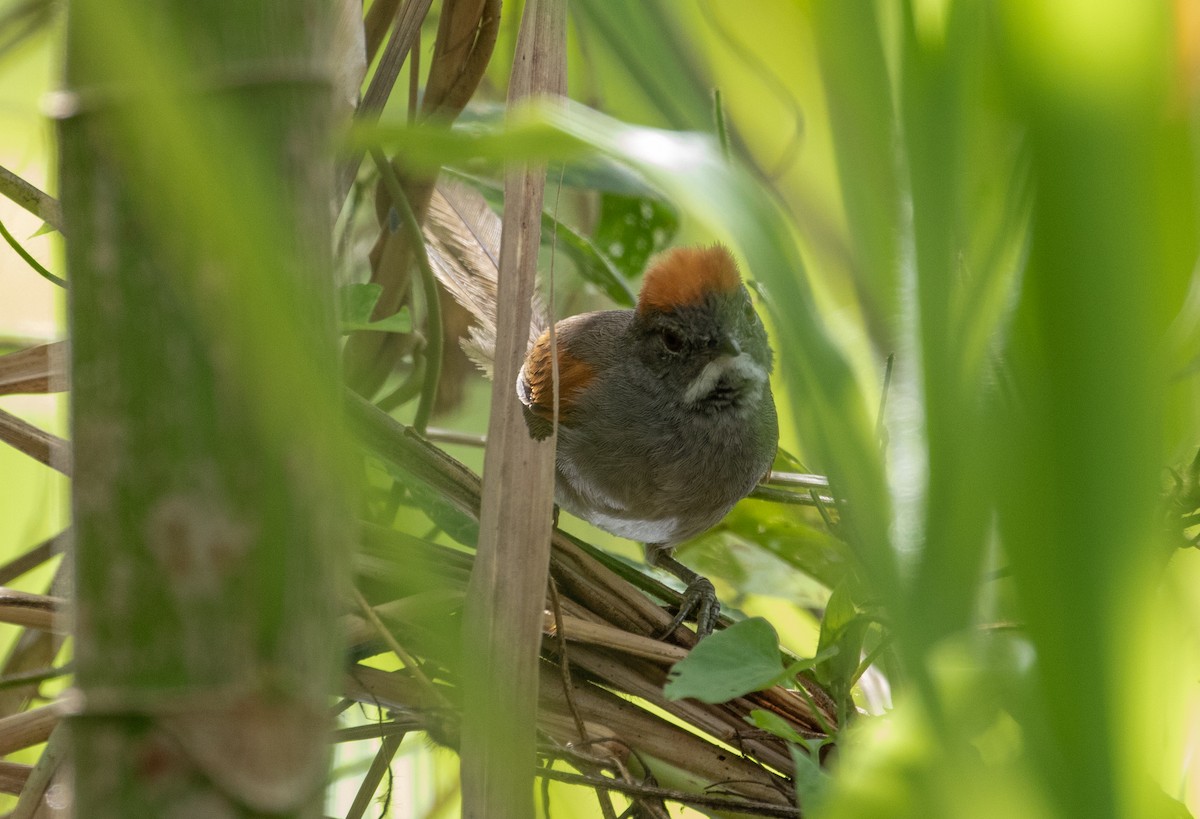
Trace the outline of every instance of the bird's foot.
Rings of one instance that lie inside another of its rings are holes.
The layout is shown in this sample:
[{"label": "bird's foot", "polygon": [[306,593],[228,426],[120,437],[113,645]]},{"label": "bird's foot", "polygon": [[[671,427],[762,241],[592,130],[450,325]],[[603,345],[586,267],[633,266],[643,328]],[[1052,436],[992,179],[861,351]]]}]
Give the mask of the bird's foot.
[{"label": "bird's foot", "polygon": [[697,639],[703,639],[712,633],[720,615],[720,604],[713,585],[707,578],[697,575],[688,583],[676,614],[669,625],[660,636],[659,639],[667,637],[691,615],[695,616]]},{"label": "bird's foot", "polygon": [[645,547],[647,562],[651,565],[669,572],[686,584],[678,611],[667,628],[658,638],[663,639],[669,635],[690,616],[695,616],[697,638],[702,639],[712,633],[720,614],[720,607],[713,584],[707,579],[683,565],[672,554],[670,545],[661,543],[647,543]]}]

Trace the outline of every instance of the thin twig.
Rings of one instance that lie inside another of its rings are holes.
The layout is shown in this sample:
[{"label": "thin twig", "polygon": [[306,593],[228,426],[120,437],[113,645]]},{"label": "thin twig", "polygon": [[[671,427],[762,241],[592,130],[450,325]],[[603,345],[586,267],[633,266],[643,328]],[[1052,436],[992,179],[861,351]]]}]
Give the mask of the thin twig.
[{"label": "thin twig", "polygon": [[403,721],[391,720],[355,726],[339,729],[333,732],[332,739],[333,743],[341,743],[384,738],[397,735],[402,736],[413,731],[425,730],[427,723],[424,719],[411,718]]},{"label": "thin twig", "polygon": [[809,489],[827,489],[830,485],[828,477],[817,474],[782,471],[771,471],[768,476],[766,482],[772,484],[778,484]]},{"label": "thin twig", "polygon": [[68,739],[65,729],[55,726],[39,759],[27,780],[16,805],[7,819],[29,819],[42,814],[43,800],[54,779],[67,752]]},{"label": "thin twig", "polygon": [[67,675],[73,673],[73,666],[68,663],[67,665],[31,671],[0,677],[0,690],[19,686],[35,684]]},{"label": "thin twig", "polygon": [[449,703],[442,694],[422,671],[416,659],[406,650],[399,643],[391,632],[379,618],[377,614],[357,588],[352,587],[352,593],[365,618],[370,622],[387,645],[405,665],[408,670],[423,688],[443,707],[449,708]]},{"label": "thin twig", "polygon": [[431,427],[426,430],[426,437],[433,442],[476,447],[486,447],[486,436],[453,430]]},{"label": "thin twig", "polygon": [[555,625],[555,636],[558,644],[561,679],[567,705],[575,725],[580,741],[588,742],[590,738],[573,696],[573,686],[571,677],[566,636],[563,626],[560,600],[556,584],[553,577],[548,577],[548,589],[552,615]]},{"label": "thin twig", "polygon": [[383,777],[390,767],[391,762],[405,735],[401,733],[384,737],[374,758],[346,815],[345,819],[360,819],[365,813]]},{"label": "thin twig", "polygon": [[816,495],[811,489],[807,494],[774,487],[759,485],[754,488],[749,497],[766,501],[783,504],[807,506],[816,506],[822,503],[833,504],[833,497]]}]

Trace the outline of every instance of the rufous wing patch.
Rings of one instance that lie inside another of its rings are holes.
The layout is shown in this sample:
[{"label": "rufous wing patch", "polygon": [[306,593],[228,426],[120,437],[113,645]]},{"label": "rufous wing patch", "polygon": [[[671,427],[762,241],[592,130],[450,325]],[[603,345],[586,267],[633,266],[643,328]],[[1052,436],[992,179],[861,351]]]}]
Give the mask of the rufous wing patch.
[{"label": "rufous wing patch", "polygon": [[[521,398],[527,409],[535,415],[551,422],[554,416],[554,394],[552,352],[549,329],[537,339],[527,357],[522,371]],[[560,330],[557,341],[559,389],[559,421],[569,423],[572,410],[579,395],[595,378],[595,371],[589,364],[571,354],[563,345],[563,335]]]},{"label": "rufous wing patch", "polygon": [[725,293],[734,291],[741,286],[741,279],[735,261],[729,249],[719,243],[708,247],[686,247],[673,249],[655,260],[645,275],[637,306],[639,314],[655,311],[667,312],[680,307],[700,303],[708,293]]}]

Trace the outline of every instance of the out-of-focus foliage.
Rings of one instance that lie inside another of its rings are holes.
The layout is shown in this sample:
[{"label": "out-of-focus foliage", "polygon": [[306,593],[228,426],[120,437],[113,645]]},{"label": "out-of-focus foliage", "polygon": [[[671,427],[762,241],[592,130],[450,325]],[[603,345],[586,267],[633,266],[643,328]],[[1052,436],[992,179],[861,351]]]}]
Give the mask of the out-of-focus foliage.
[{"label": "out-of-focus foliage", "polygon": [[[1199,442],[1194,361],[1198,322],[1193,275],[1198,247],[1196,194],[1197,24],[1192,3],[1126,2],[1094,5],[948,2],[812,3],[765,3],[741,17],[714,3],[699,9],[642,3],[624,26],[613,25],[613,4],[578,3],[576,39],[595,69],[575,73],[577,96],[624,120],[709,131],[708,86],[720,85],[733,131],[734,169],[723,169],[717,147],[567,114],[563,129],[639,167],[682,209],[684,237],[718,236],[736,244],[770,298],[782,384],[785,445],[802,452],[808,468],[830,474],[841,511],[834,532],[852,553],[853,583],[838,587],[821,642],[857,646],[870,669],[839,654],[826,662],[830,684],[858,682],[859,703],[886,678],[894,704],[885,718],[864,718],[846,734],[820,816],[1171,816],[1196,803],[1186,745],[1196,722],[1196,551],[1176,549],[1195,509],[1168,508],[1169,468],[1189,462]],[[831,552],[798,532],[776,550],[820,572]],[[895,377],[876,439],[882,359],[896,353]],[[804,112],[800,150],[787,153],[795,106]],[[811,514],[783,510],[773,515],[820,527]],[[753,542],[755,522],[739,511],[736,526]],[[757,534],[781,531],[767,514]]]},{"label": "out-of-focus foliage", "polygon": [[[815,508],[746,501],[715,531],[680,552],[715,576],[722,599],[772,620],[784,645],[806,644],[822,653],[812,673],[854,717],[800,800],[815,817],[1175,817],[1200,808],[1195,748],[1200,726],[1200,553],[1186,545],[1200,524],[1192,461],[1200,442],[1197,122],[1200,114],[1200,13],[1192,0],[1114,0],[1104,3],[950,0],[760,0],[748,14],[728,4],[578,0],[571,4],[571,96],[590,110],[538,111],[499,132],[493,104],[501,99],[516,25],[504,25],[485,88],[455,133],[403,128],[403,94],[361,140],[391,146],[418,169],[447,163],[485,191],[503,158],[563,160],[561,196],[548,195],[546,219],[558,222],[555,309],[561,313],[628,301],[637,266],[662,240],[730,242],[761,293],[775,348],[783,447],[832,480],[830,501]],[[429,518],[465,542],[475,533],[440,501],[412,489],[397,526],[422,535]],[[732,156],[725,159],[715,133],[711,88],[720,87]],[[454,422],[479,429],[483,409],[470,401]],[[632,554],[628,546],[588,529],[591,540]],[[883,397],[884,360],[892,353],[896,374]]]}]

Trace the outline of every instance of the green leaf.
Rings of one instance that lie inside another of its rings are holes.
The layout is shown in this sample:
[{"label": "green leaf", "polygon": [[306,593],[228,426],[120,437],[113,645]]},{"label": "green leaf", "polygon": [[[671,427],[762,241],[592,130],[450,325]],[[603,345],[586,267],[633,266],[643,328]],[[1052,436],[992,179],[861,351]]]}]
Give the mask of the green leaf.
[{"label": "green leaf", "polygon": [[343,324],[366,324],[370,322],[370,316],[382,292],[382,287],[377,284],[348,284],[338,288],[338,299],[339,321]]},{"label": "green leaf", "polygon": [[762,501],[752,500],[737,505],[722,523],[727,530],[775,557],[772,568],[776,576],[772,578],[763,578],[767,583],[764,593],[772,593],[786,583],[794,585],[796,580],[785,576],[795,573],[783,571],[776,561],[781,561],[829,588],[835,588],[855,564],[854,556],[843,542],[807,520],[792,508]]},{"label": "green leaf", "polygon": [[627,277],[632,278],[641,273],[651,255],[665,248],[679,228],[679,215],[676,209],[663,199],[610,193],[602,195],[600,217],[593,241],[603,254]]},{"label": "green leaf", "polygon": [[815,666],[815,673],[819,681],[829,686],[836,699],[842,700],[849,697],[849,690],[858,672],[858,664],[870,620],[859,612],[852,599],[851,582],[847,579],[835,587],[826,606],[818,644],[818,657],[825,656],[832,648],[837,650],[828,660]]},{"label": "green leaf", "polygon": [[401,125],[385,122],[373,123],[358,123],[348,131],[345,147],[350,150],[364,150],[375,147],[387,147],[403,160],[406,167],[416,171],[436,170],[447,164],[470,170],[477,167],[492,167],[501,162],[564,160],[584,155],[587,149],[579,140],[545,123],[531,122],[512,123],[502,129],[496,129],[485,126],[462,126],[451,128],[430,124]]},{"label": "green leaf", "polygon": [[436,526],[461,545],[474,549],[478,542],[479,525],[476,519],[465,512],[419,478],[393,465],[385,463],[384,467],[389,474],[409,489],[414,503]]},{"label": "green leaf", "polygon": [[601,155],[591,155],[582,157],[549,170],[547,179],[555,179],[561,171],[563,186],[582,190],[646,198],[661,198],[661,192],[630,166],[617,158]]},{"label": "green leaf", "polygon": [[633,306],[636,299],[622,272],[606,254],[590,239],[564,223],[555,221],[550,213],[543,213],[543,245],[557,240],[559,249],[563,250],[574,262],[581,278],[601,289],[617,304],[628,307]]},{"label": "green leaf", "polygon": [[832,779],[821,767],[819,761],[819,750],[831,740],[827,739],[811,740],[798,733],[786,720],[776,714],[762,709],[753,709],[746,720],[754,726],[788,742],[795,768],[794,780],[799,804],[807,811],[811,811],[816,803],[822,799]]},{"label": "green leaf", "polygon": [[748,693],[766,688],[775,683],[783,673],[778,637],[773,627],[765,619],[756,617],[742,621],[703,640],[682,660],[672,668],[663,693],[670,699],[692,698],[707,703],[720,703]]},{"label": "green leaf", "polygon": [[831,785],[832,779],[821,767],[818,760],[803,747],[794,744],[789,747],[795,768],[794,779],[798,803],[806,815],[811,815],[824,798]]},{"label": "green leaf", "polygon": [[752,709],[746,721],[762,730],[766,731],[779,738],[792,743],[804,744],[807,740],[785,720],[777,714],[763,709]]},{"label": "green leaf", "polygon": [[376,321],[369,319],[382,292],[382,286],[368,282],[367,284],[348,284],[339,288],[338,293],[339,325],[343,334],[355,331],[371,331],[405,333],[412,332],[411,318],[405,308],[392,315]]}]

